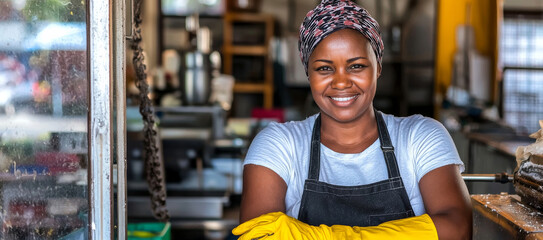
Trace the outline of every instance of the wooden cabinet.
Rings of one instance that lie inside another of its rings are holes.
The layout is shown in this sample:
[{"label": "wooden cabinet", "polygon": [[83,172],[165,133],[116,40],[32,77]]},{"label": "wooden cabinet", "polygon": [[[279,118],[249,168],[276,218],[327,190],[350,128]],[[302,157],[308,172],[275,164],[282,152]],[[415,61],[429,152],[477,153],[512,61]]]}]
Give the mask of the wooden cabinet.
[{"label": "wooden cabinet", "polygon": [[263,107],[270,110],[273,106],[273,66],[270,57],[269,52],[270,41],[273,35],[274,25],[274,20],[272,15],[251,13],[227,13],[224,15],[223,30],[223,70],[225,74],[233,75],[236,80],[234,87],[234,93],[253,93],[262,94],[263,100]]}]

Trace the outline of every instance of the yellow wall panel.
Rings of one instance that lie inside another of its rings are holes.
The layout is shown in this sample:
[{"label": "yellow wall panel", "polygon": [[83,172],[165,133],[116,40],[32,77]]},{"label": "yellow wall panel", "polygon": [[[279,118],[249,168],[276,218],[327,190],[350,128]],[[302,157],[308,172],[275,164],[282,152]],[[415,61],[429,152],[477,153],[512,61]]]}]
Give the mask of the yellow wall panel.
[{"label": "yellow wall panel", "polygon": [[[498,52],[498,24],[501,11],[501,0],[438,0],[436,38],[435,79],[435,92],[436,96],[444,97],[447,89],[451,82],[454,58],[456,50],[456,30],[458,26],[468,23],[474,28],[475,46],[479,53],[491,58],[493,69],[490,86],[495,86],[497,60]],[[436,105],[436,115],[439,111],[439,102]],[[495,99],[495,93],[492,98]],[[494,88],[491,92],[495,92]]]}]

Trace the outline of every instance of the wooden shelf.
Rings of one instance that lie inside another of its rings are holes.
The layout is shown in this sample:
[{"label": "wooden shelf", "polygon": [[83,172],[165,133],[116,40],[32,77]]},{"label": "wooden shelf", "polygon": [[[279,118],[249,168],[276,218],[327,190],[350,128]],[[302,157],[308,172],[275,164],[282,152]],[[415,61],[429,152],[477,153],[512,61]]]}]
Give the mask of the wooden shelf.
[{"label": "wooden shelf", "polygon": [[272,15],[268,14],[248,13],[239,13],[229,12],[231,13],[227,13],[223,16],[225,21],[236,22],[251,22],[249,23],[256,22],[263,22],[267,24],[273,24],[274,19]]},{"label": "wooden shelf", "polygon": [[266,84],[252,83],[236,83],[234,86],[234,91],[238,92],[249,93],[260,92],[264,92],[267,90],[267,86]]},{"label": "wooden shelf", "polygon": [[[235,83],[233,91],[236,93],[253,93],[262,94],[263,98],[263,107],[267,109],[273,108],[273,66],[269,56],[269,48],[274,29],[274,20],[272,16],[268,14],[242,13],[228,13],[224,15],[223,34],[223,47],[224,73],[232,75],[233,73],[233,62],[234,56],[261,56],[265,58],[263,67],[264,71],[263,75],[264,79],[258,83]],[[235,23],[261,23],[265,26],[264,37],[264,43],[257,45],[236,45],[233,40],[234,27],[243,27],[241,26],[234,26]]]},{"label": "wooden shelf", "polygon": [[270,87],[268,84],[264,83],[235,83],[233,90],[238,93],[258,93],[263,94],[264,98],[264,107],[268,109],[271,109],[273,105],[273,86]]},{"label": "wooden shelf", "polygon": [[226,45],[222,48],[225,54],[245,55],[266,56],[268,55],[268,47],[266,46],[242,46],[230,45]]}]

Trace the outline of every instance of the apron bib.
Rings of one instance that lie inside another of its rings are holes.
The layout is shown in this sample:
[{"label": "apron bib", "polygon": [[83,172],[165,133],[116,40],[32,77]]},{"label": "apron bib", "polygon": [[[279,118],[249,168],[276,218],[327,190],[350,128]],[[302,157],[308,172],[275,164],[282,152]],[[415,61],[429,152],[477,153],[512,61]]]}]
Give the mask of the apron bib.
[{"label": "apron bib", "polygon": [[299,212],[298,220],[316,226],[323,224],[330,226],[335,225],[360,226],[375,226],[387,221],[415,216],[402,180],[386,125],[380,112],[375,110],[376,119],[381,147],[388,171],[388,179],[370,184],[355,186],[339,186],[319,181],[320,161],[320,134],[321,116],[319,115],[315,121],[312,136],[308,179],[306,179]]}]

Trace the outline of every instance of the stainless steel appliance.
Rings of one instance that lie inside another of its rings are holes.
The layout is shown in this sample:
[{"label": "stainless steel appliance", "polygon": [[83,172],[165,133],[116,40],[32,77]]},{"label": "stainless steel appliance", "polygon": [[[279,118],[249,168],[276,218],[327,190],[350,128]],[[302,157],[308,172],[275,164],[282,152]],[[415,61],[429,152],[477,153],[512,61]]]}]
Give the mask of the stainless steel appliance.
[{"label": "stainless steel appliance", "polygon": [[189,51],[184,54],[184,71],[182,88],[183,92],[183,105],[189,106],[196,105],[206,105],[209,103],[210,89],[213,67],[210,60],[212,34],[209,28],[205,27],[200,27],[198,14],[195,14],[188,17],[186,23],[186,29],[189,33],[189,43],[192,45]]},{"label": "stainless steel appliance", "polygon": [[[210,156],[213,152],[213,140],[223,138],[226,113],[220,106],[185,106],[179,107],[155,108],[156,112],[159,117],[159,133],[162,155],[165,167],[167,196],[166,206],[172,219],[220,219],[223,215],[223,206],[228,204],[230,193],[227,188],[222,186],[227,183],[219,173],[210,170]],[[127,215],[131,218],[151,218],[149,195],[146,185],[143,179],[142,157],[144,152],[141,132],[133,129],[127,133],[128,190]]]},{"label": "stainless steel appliance", "polygon": [[199,51],[193,51],[185,53],[185,70],[183,88],[183,105],[204,105],[208,103],[210,92],[211,73],[212,71],[209,54]]}]

